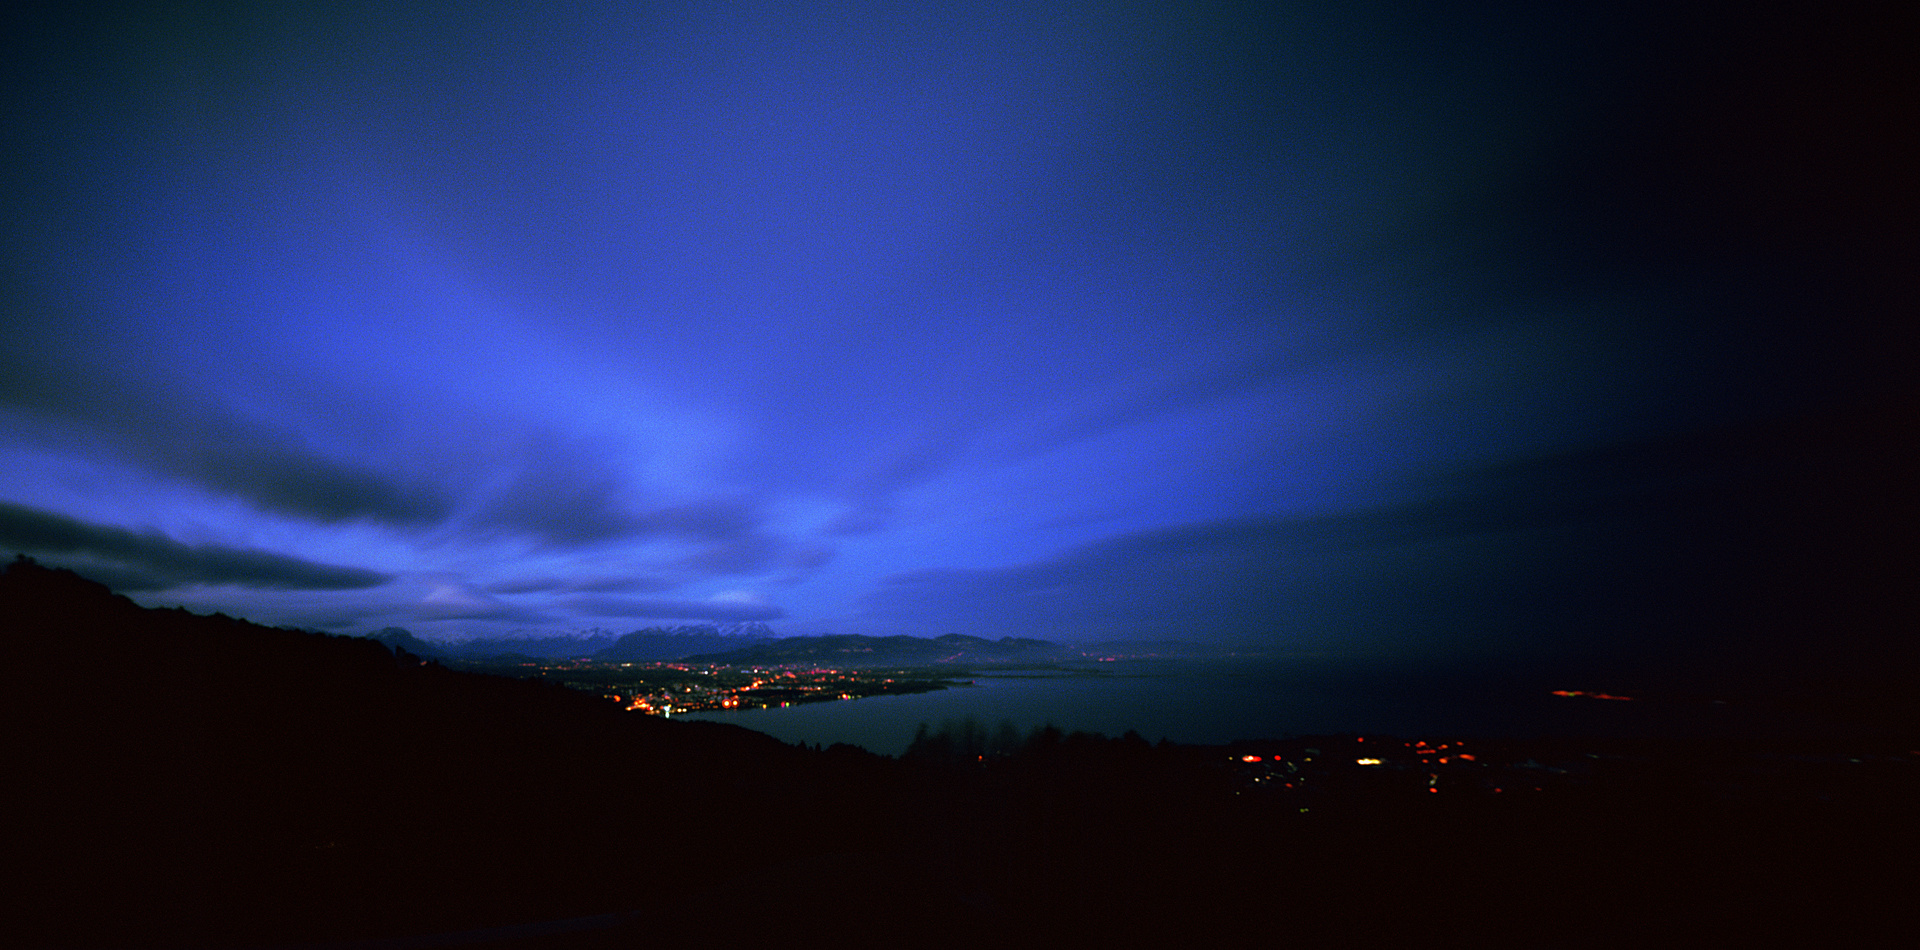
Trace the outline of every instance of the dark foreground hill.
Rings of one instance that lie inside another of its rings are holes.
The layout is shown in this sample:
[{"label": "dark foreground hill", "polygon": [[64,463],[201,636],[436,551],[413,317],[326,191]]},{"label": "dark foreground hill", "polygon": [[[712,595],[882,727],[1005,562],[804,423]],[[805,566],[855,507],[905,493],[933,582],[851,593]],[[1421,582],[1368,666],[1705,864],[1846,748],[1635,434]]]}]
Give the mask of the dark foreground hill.
[{"label": "dark foreground hill", "polygon": [[360,639],[267,628],[226,617],[143,609],[90,581],[21,560],[0,575],[0,620],[10,732],[8,783],[17,794],[8,856],[31,882],[6,927],[24,929],[28,945],[245,945],[453,930],[640,908],[802,858],[801,842],[818,827],[840,832],[825,851],[854,847],[885,824],[866,821],[864,770],[877,759],[849,750],[831,754],[801,750],[739,727],[635,717],[586,694],[538,683],[453,672]]},{"label": "dark foreground hill", "polygon": [[1698,783],[1512,802],[1484,796],[1455,803],[1414,796],[1316,799],[1308,811],[1243,791],[1217,749],[1154,748],[1134,739],[1040,736],[990,762],[956,751],[893,761],[846,748],[800,749],[739,728],[630,716],[589,696],[545,685],[452,672],[364,641],[265,628],[225,617],[142,609],[96,584],[21,560],[0,575],[8,743],[10,906],[0,946],[237,947],[370,940],[359,946],[622,947],[700,943],[883,946],[1385,945],[1398,943],[1727,945],[1761,936],[1859,946],[1907,911],[1915,826],[1899,789],[1842,802],[1751,796]]}]

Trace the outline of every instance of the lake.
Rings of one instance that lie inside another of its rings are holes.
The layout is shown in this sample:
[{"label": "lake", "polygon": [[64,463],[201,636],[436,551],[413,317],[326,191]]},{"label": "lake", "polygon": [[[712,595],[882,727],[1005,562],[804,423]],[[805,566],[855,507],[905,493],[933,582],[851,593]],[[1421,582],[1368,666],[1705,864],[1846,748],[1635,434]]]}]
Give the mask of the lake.
[{"label": "lake", "polygon": [[1150,741],[1208,744],[1294,735],[1357,734],[1520,738],[1549,735],[1588,735],[1706,737],[1763,733],[1781,726],[1759,711],[1706,703],[1623,702],[1553,696],[1552,690],[1564,684],[1464,684],[1314,664],[1256,663],[1132,664],[1105,675],[981,675],[969,677],[975,685],[926,693],[761,709],[691,713],[676,717],[738,724],[792,743],[850,743],[887,756],[905,751],[919,726],[973,720],[990,729],[1009,722],[1022,734],[1041,725],[1118,736],[1133,730]]}]

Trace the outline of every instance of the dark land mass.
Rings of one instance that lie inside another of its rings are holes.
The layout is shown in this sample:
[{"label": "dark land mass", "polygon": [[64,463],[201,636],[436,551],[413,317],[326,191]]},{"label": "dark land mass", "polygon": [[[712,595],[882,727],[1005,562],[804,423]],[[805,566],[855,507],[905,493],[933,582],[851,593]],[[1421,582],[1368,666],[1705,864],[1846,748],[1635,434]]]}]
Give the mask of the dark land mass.
[{"label": "dark land mass", "polygon": [[381,947],[629,948],[703,941],[889,946],[1396,945],[1869,945],[1906,932],[1915,884],[1917,761],[1910,747],[1815,749],[1583,742],[1478,745],[1346,736],[1200,748],[1041,730],[1023,737],[966,723],[929,730],[897,761],[849,747],[799,748],[741,728],[628,714],[594,695],[554,685],[455,671],[367,640],[266,628],[223,616],[143,609],[92,582],[21,559],[0,575],[0,621],[8,662],[11,905],[0,944],[17,947],[242,947],[364,940]]}]

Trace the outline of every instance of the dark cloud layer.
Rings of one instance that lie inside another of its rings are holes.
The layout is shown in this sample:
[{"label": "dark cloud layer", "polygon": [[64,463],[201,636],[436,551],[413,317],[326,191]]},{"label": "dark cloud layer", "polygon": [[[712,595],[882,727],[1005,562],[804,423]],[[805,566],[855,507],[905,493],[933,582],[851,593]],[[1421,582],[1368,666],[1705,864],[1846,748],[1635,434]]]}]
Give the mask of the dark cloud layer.
[{"label": "dark cloud layer", "polygon": [[511,534],[558,548],[591,546],[611,542],[656,539],[717,545],[738,545],[758,541],[762,521],[752,503],[720,497],[648,506],[623,469],[611,462],[619,447],[599,440],[566,439],[546,433],[526,438],[512,453],[510,476],[499,489],[486,493],[474,511],[459,520],[459,531],[474,536]]},{"label": "dark cloud layer", "polygon": [[606,617],[699,620],[723,622],[771,621],[785,616],[786,612],[779,607],[757,603],[592,597],[572,599],[567,606],[581,613]]},{"label": "dark cloud layer", "polygon": [[57,558],[69,556],[103,560],[122,590],[160,590],[191,584],[214,584],[281,590],[351,590],[377,586],[391,579],[388,575],[366,569],[320,564],[270,552],[217,545],[185,545],[155,532],[141,532],[87,523],[51,512],[0,502],[0,548]]},{"label": "dark cloud layer", "polygon": [[147,366],[104,364],[73,352],[87,340],[68,340],[52,330],[34,331],[22,325],[17,346],[0,355],[0,409],[21,413],[34,424],[18,426],[18,431],[50,447],[83,446],[168,477],[184,480],[215,494],[242,499],[264,511],[326,523],[362,520],[417,527],[439,521],[452,510],[447,496],[424,486],[403,484],[370,468],[336,460],[303,448],[296,438],[238,417],[186,387],[147,381]]},{"label": "dark cloud layer", "polygon": [[1280,649],[1681,669],[1899,668],[1900,559],[1867,553],[1912,538],[1900,520],[1912,407],[1920,69],[1891,6],[1764,11],[1730,3],[1104,4],[1059,17],[1042,4],[953,4],[931,19],[904,5],[835,18],[782,7],[583,5],[578,16],[482,3],[318,9],[7,6],[0,158],[0,453],[18,485],[7,529],[148,590],[207,576],[347,588],[382,577],[92,525],[205,523],[276,538],[311,529],[315,547],[404,575],[384,596],[232,597],[232,603],[475,626],[772,615],[751,601],[776,586],[796,628],[1088,638],[1191,636]]},{"label": "dark cloud layer", "polygon": [[506,595],[548,593],[658,593],[679,586],[675,581],[649,577],[612,577],[565,579],[548,577],[516,579],[489,585],[486,589],[489,593]]},{"label": "dark cloud layer", "polygon": [[[1420,633],[1404,634],[1423,614],[1440,621],[1435,593],[1460,590],[1458,582],[1512,553],[1513,540],[1475,538],[1477,532],[1429,531],[1402,521],[1415,512],[1398,511],[1363,517],[1323,519],[1249,518],[1144,531],[1088,545],[1051,560],[1006,569],[917,571],[888,577],[865,602],[868,619],[925,633],[982,628],[1001,633],[1080,641],[1176,637],[1290,651],[1337,651],[1364,655],[1420,649]],[[1459,649],[1458,631],[1448,629],[1447,648]]]},{"label": "dark cloud layer", "polygon": [[1508,286],[1527,294],[1552,294],[1570,288],[1611,288],[1655,304],[1669,339],[1694,341],[1661,370],[1682,378],[1680,412],[1789,411],[1798,402],[1908,387],[1906,360],[1920,342],[1906,313],[1916,296],[1906,223],[1920,213],[1920,188],[1909,171],[1920,159],[1920,140],[1906,133],[1920,117],[1920,65],[1900,41],[1897,7],[1850,3],[1766,11],[1712,3],[1623,5],[1603,11],[1545,14],[1576,30],[1559,45],[1584,55],[1557,71],[1577,84],[1542,87],[1559,105],[1531,137],[1536,159],[1463,210],[1505,243],[1501,270]]},{"label": "dark cloud layer", "polygon": [[865,602],[871,619],[928,630],[990,618],[996,631],[1087,640],[1134,636],[1210,638],[1256,648],[1579,668],[1675,683],[1773,683],[1807,675],[1867,676],[1920,660],[1920,642],[1900,625],[1916,608],[1896,545],[1919,529],[1902,502],[1920,454],[1906,417],[1912,403],[1837,406],[1825,412],[1521,459],[1429,478],[1404,502],[1334,516],[1238,519],[1139,532],[1082,547],[1059,558],[1007,569],[919,571],[892,576]]}]

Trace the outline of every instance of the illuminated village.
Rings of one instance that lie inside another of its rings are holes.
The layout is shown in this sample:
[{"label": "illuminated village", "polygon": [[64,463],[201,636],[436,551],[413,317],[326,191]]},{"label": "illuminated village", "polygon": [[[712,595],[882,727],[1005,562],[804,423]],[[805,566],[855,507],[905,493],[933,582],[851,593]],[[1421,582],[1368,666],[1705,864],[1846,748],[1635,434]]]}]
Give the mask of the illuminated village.
[{"label": "illuminated village", "polygon": [[[517,663],[511,672],[598,694],[632,712],[663,716],[699,711],[784,707],[798,704],[928,692],[971,683],[915,670],[848,670],[808,667],[737,667],[725,665],[666,662],[644,663],[577,660]],[[464,664],[492,672],[503,672],[496,667],[484,664]]]}]

